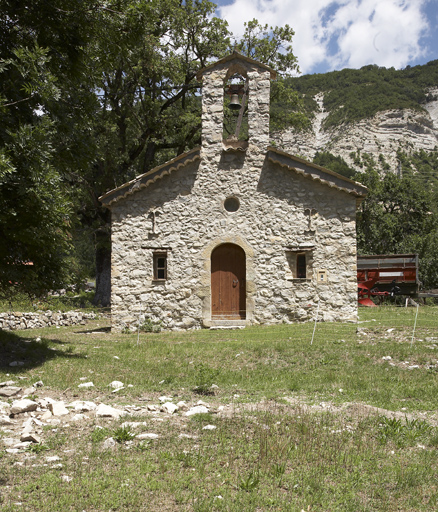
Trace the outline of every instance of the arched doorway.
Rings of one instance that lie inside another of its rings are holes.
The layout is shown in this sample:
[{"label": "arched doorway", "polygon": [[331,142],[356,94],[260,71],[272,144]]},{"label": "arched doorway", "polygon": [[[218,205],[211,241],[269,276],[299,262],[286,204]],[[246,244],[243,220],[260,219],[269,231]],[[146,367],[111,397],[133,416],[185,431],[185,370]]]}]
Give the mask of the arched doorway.
[{"label": "arched doorway", "polygon": [[241,320],[246,318],[246,261],[244,249],[234,244],[227,243],[218,246],[213,251],[211,255],[211,306],[212,318],[233,319]]}]

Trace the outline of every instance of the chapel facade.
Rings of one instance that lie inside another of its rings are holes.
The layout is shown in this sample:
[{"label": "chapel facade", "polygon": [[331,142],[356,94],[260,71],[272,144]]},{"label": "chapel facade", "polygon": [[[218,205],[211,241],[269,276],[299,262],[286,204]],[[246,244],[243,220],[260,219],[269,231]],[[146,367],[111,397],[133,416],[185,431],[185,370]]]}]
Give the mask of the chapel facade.
[{"label": "chapel facade", "polygon": [[[142,175],[101,197],[101,202],[112,211],[112,290],[111,305],[113,330],[134,329],[145,317],[167,329],[182,329],[288,323],[313,319],[318,308],[320,319],[328,321],[354,321],[357,317],[356,240],[356,208],[366,195],[366,187],[269,145],[270,82],[276,75],[271,68],[235,52],[201,71],[197,78],[203,81],[202,100],[202,145]],[[224,140],[224,86],[236,75],[243,80],[243,97],[247,103],[247,140],[241,141],[236,135]]]}]

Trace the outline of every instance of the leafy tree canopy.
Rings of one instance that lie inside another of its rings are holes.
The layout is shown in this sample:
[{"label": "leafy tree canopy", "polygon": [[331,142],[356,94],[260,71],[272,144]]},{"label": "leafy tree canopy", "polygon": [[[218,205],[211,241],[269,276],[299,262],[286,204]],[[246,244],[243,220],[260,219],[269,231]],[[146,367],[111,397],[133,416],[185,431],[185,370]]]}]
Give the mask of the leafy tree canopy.
[{"label": "leafy tree canopy", "polygon": [[[0,200],[4,206],[0,220],[0,235],[8,242],[0,254],[0,278],[3,291],[13,282],[28,291],[36,291],[30,280],[18,275],[11,279],[11,267],[18,273],[30,261],[40,291],[54,287],[65,278],[63,262],[71,253],[70,241],[79,232],[73,220],[79,217],[82,236],[94,234],[98,258],[98,297],[102,282],[99,276],[109,272],[109,212],[101,207],[97,198],[104,192],[200,143],[200,85],[196,80],[196,71],[233,50],[233,44],[226,22],[214,17],[215,5],[207,0],[105,0],[61,0],[25,2],[21,0],[0,0],[1,33],[0,104],[2,118],[0,152]],[[293,32],[289,27],[279,28],[262,27],[254,20],[248,24],[243,39],[235,44],[237,49],[278,69],[283,75],[297,66],[291,45]],[[299,109],[298,96],[280,85],[273,92],[280,103]],[[294,121],[294,116],[277,109],[277,126]],[[98,300],[108,303],[108,286]],[[302,117],[295,113],[295,120],[302,122]]]},{"label": "leafy tree canopy", "polygon": [[[438,283],[438,214],[437,199],[438,169],[436,152],[427,157],[424,151],[410,156],[401,153],[401,176],[391,173],[382,176],[370,166],[364,173],[358,173],[355,178],[369,188],[369,192],[358,213],[357,224],[358,252],[364,254],[390,254],[415,253],[419,255],[420,265],[420,278],[425,288],[435,288]],[[428,160],[429,169],[426,175],[415,169],[411,163]]]},{"label": "leafy tree canopy", "polygon": [[323,151],[315,154],[313,161],[316,164],[331,170],[339,174],[348,178],[352,179],[356,176],[356,171],[350,167],[348,165],[343,158],[339,156],[335,156],[329,152]]}]

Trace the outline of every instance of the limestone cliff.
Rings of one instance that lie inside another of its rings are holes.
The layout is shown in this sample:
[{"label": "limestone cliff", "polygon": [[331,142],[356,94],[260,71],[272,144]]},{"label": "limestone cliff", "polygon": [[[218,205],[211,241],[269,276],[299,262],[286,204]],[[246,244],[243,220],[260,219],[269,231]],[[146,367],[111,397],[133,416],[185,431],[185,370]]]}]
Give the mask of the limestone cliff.
[{"label": "limestone cliff", "polygon": [[318,109],[314,116],[311,129],[305,132],[296,132],[292,128],[273,135],[272,140],[279,148],[307,159],[312,160],[317,151],[327,151],[336,156],[341,156],[351,167],[359,169],[354,160],[354,153],[367,153],[373,156],[376,162],[379,162],[379,156],[383,155],[385,161],[393,172],[398,172],[397,150],[401,150],[407,153],[423,150],[432,151],[438,149],[438,98],[438,87],[429,90],[429,98],[435,98],[423,105],[423,111],[408,109],[393,109],[379,112],[371,118],[342,124],[338,126],[324,129],[324,121],[328,115],[323,106],[324,93],[319,93],[313,98],[318,105]]}]

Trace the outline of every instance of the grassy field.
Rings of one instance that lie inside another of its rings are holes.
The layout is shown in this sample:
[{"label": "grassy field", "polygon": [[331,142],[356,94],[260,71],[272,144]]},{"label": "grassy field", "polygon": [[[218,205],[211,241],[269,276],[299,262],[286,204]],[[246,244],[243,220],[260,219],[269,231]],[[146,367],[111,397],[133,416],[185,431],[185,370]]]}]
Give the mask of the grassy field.
[{"label": "grassy field", "polygon": [[[91,400],[117,406],[156,403],[162,394],[194,405],[200,399],[209,403],[211,413],[186,417],[182,412],[134,418],[146,424],[134,433],[144,431],[158,433],[159,439],[141,442],[119,427],[123,420],[108,422],[93,420],[86,422],[45,426],[42,444],[19,456],[0,451],[0,506],[6,511],[286,511],[428,511],[438,509],[438,416],[437,412],[438,368],[438,308],[429,307],[415,308],[386,308],[360,309],[360,324],[317,324],[315,332],[313,324],[256,327],[238,330],[145,334],[111,334],[105,318],[79,327],[0,333],[0,382],[12,379],[28,385],[41,379],[45,383],[37,395],[55,397],[60,400]],[[107,385],[115,379],[131,386],[114,395]],[[114,450],[103,450],[103,442],[111,436],[119,440]],[[52,467],[46,457],[58,455],[63,468]],[[77,388],[86,379],[95,383],[92,389]],[[24,366],[10,367],[10,361],[22,361]],[[71,475],[72,481],[64,482],[61,475]],[[402,412],[396,418],[389,411]],[[216,428],[203,430],[207,424]]]}]

